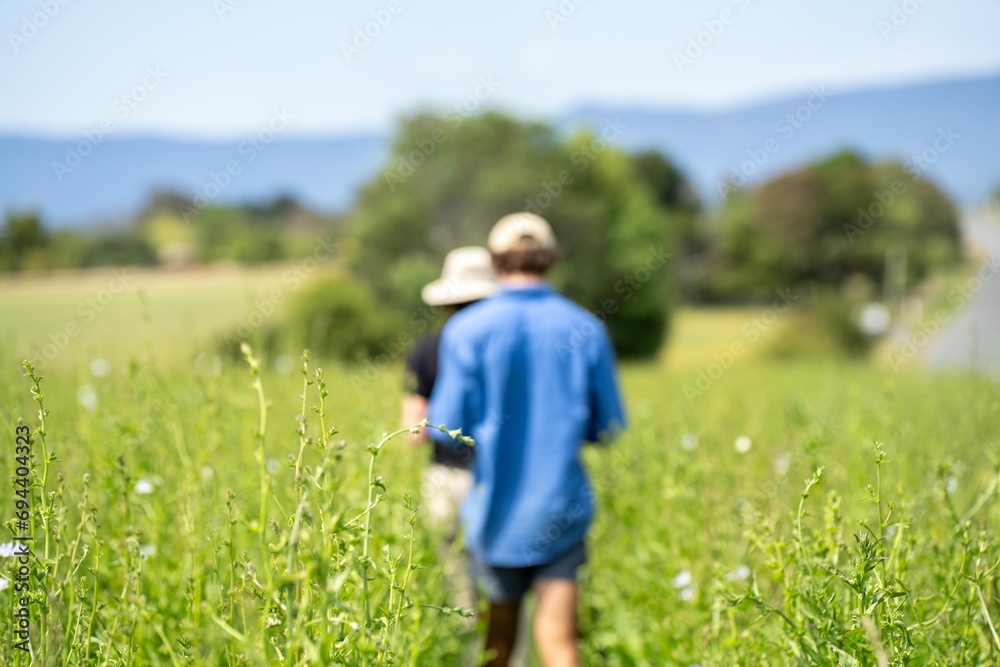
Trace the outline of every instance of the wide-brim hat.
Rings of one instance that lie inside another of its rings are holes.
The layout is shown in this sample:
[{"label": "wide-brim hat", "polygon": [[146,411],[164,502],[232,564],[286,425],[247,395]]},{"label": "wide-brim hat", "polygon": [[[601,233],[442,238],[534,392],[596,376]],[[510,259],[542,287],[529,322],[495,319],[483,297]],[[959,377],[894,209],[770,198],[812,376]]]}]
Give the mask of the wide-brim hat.
[{"label": "wide-brim hat", "polygon": [[421,294],[422,300],[429,305],[436,306],[456,305],[476,301],[492,295],[498,287],[497,278],[493,268],[490,252],[484,247],[469,246],[458,248],[449,252],[445,259],[441,277],[423,287]]}]

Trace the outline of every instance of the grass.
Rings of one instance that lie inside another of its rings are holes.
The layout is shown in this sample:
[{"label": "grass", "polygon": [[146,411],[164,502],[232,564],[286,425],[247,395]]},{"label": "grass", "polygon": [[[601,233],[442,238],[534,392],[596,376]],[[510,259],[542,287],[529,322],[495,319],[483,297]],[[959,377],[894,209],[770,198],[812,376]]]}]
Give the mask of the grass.
[{"label": "grass", "polygon": [[[109,375],[92,376],[87,347],[71,349],[36,383],[16,365],[16,345],[6,350],[0,374],[0,431],[10,435],[0,474],[15,478],[14,434],[20,419],[33,430],[31,657],[13,647],[14,587],[1,591],[0,663],[54,665],[460,664],[477,647],[477,634],[455,604],[437,560],[436,541],[420,510],[420,483],[427,452],[389,434],[396,429],[402,369],[390,367],[361,394],[350,380],[355,369],[320,360],[299,363],[304,373],[281,374],[249,353],[243,364],[219,366],[170,361],[162,352],[155,309],[152,326],[136,327],[116,351]],[[621,369],[632,426],[617,444],[585,452],[600,507],[589,541],[590,561],[582,573],[581,627],[587,665],[812,665],[995,664],[1000,653],[996,528],[999,516],[1000,387],[966,376],[929,376],[833,362],[766,363],[749,352],[694,399],[683,390],[712,359],[714,343],[736,340],[747,313],[726,314],[721,325],[702,313],[682,314],[677,323],[677,347],[663,365],[634,364]],[[16,558],[0,558],[0,573],[16,581]],[[6,514],[13,518],[16,484],[11,483]],[[183,360],[199,351],[194,339]]]},{"label": "grass", "polygon": [[254,309],[254,302],[275,288],[290,292],[295,283],[282,280],[289,267],[278,265],[253,269],[230,267],[173,272],[154,270],[128,269],[123,279],[116,282],[112,269],[97,269],[85,272],[57,273],[41,276],[0,278],[0,348],[6,348],[5,356],[21,359],[31,356],[41,365],[65,369],[77,362],[79,354],[63,354],[64,345],[47,360],[43,347],[75,324],[78,332],[70,337],[72,350],[119,363],[125,362],[130,356],[147,351],[143,346],[149,345],[163,361],[172,362],[191,359],[195,349],[213,334],[233,328]]},{"label": "grass", "polygon": [[[42,348],[71,323],[79,325],[79,333],[71,338],[73,353],[64,355],[61,350],[49,363],[65,371],[84,357],[106,359],[117,365],[152,348],[161,362],[191,361],[213,334],[230,331],[255,310],[255,302],[276,288],[291,296],[298,284],[285,279],[294,265],[274,265],[252,269],[233,267],[176,271],[128,269],[126,290],[116,294],[99,312],[87,302],[98,298],[113,277],[111,268],[23,277],[0,276],[0,353],[18,362],[27,357],[46,362]],[[680,309],[674,318],[670,344],[660,361],[673,368],[698,368],[713,363],[713,354],[728,347],[732,341],[747,341],[740,329],[760,312],[752,308]],[[759,358],[766,336],[748,347],[744,360]]]},{"label": "grass", "polygon": [[[703,368],[717,362],[715,355],[725,352],[735,342],[742,343],[747,351],[739,357],[742,362],[760,360],[771,336],[780,331],[781,323],[777,322],[771,329],[753,321],[761,316],[761,308],[743,307],[716,307],[712,308],[682,308],[675,314],[669,346],[665,347],[660,361],[671,368],[680,369]],[[746,327],[751,327],[752,335],[748,336]]]}]

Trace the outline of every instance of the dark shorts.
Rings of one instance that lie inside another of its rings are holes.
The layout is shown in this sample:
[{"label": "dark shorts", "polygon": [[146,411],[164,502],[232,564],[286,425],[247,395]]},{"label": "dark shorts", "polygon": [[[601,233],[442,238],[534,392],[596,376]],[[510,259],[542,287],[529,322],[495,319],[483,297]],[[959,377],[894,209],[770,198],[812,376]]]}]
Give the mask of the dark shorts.
[{"label": "dark shorts", "polygon": [[516,568],[489,565],[473,554],[470,560],[473,578],[477,586],[493,604],[518,601],[530,590],[533,584],[540,580],[565,580],[576,581],[577,569],[587,561],[585,543],[581,541],[569,549],[552,562],[533,566]]}]

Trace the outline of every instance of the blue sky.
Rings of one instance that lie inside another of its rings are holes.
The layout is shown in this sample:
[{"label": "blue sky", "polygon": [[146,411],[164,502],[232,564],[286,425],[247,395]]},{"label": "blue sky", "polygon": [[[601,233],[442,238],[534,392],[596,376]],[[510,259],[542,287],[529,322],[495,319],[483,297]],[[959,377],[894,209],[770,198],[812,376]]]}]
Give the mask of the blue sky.
[{"label": "blue sky", "polygon": [[[394,117],[422,106],[450,107],[479,92],[485,104],[544,118],[590,103],[682,108],[731,108],[824,83],[841,89],[1000,73],[1000,4],[994,0],[840,0],[831,3],[794,0],[709,0],[705,2],[633,0],[511,0],[493,3],[445,0],[385,0],[335,3],[312,0],[175,0],[169,2],[110,0],[5,0],[0,8],[0,132],[55,136],[75,135],[111,116],[122,95],[130,96],[127,117],[119,118],[119,133],[228,138],[264,126],[278,108],[296,117],[289,134],[312,135],[388,130]],[[385,25],[369,24],[370,43],[352,44],[357,31],[373,20],[373,11]],[[161,80],[150,86],[149,68],[160,68]],[[685,53],[691,39],[705,46]],[[345,43],[359,50],[345,54]],[[494,90],[481,87],[484,76]]]}]

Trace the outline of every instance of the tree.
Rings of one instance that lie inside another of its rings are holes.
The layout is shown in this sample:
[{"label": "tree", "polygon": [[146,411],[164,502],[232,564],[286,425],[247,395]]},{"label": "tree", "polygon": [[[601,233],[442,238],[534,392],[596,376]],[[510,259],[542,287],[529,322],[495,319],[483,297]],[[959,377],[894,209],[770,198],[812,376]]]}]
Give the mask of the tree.
[{"label": "tree", "polygon": [[671,218],[674,225],[674,236],[678,245],[678,249],[684,257],[705,251],[708,247],[709,239],[703,231],[697,228],[697,214],[700,210],[701,205],[696,192],[681,170],[666,156],[656,151],[645,151],[632,156],[632,163],[636,174],[651,190],[658,204],[664,209],[673,212]]},{"label": "tree", "polygon": [[877,287],[884,281],[886,254],[904,252],[908,256],[906,283],[911,284],[935,270],[955,263],[961,254],[956,209],[943,192],[931,182],[910,173],[898,162],[871,164],[852,152],[843,152],[768,181],[755,190],[733,193],[722,210],[718,248],[720,264],[713,288],[731,298],[746,299],[772,294],[777,289],[809,283],[839,289],[852,279],[862,278]]},{"label": "tree", "polygon": [[703,225],[704,219],[701,213],[701,204],[695,191],[682,172],[669,158],[656,151],[647,151],[632,156],[633,169],[651,191],[660,207],[668,212],[668,222],[674,238],[678,257],[676,262],[680,295],[686,300],[698,300],[702,298],[700,277],[710,268],[711,235]]},{"label": "tree", "polygon": [[402,313],[418,311],[420,287],[436,275],[446,252],[460,245],[483,245],[491,225],[504,214],[528,209],[550,220],[566,256],[552,275],[553,284],[605,320],[620,354],[627,356],[652,355],[659,347],[667,328],[670,304],[673,236],[668,219],[672,209],[657,200],[657,194],[637,172],[634,161],[604,140],[585,133],[563,140],[546,124],[519,121],[494,112],[470,118],[421,114],[404,120],[394,142],[393,155],[383,171],[362,188],[354,216],[355,242],[353,270],[370,284],[382,301]]},{"label": "tree", "polygon": [[134,227],[126,229],[105,231],[88,235],[78,256],[76,265],[82,267],[90,267],[114,265],[121,266],[151,266],[156,264],[156,251]]},{"label": "tree", "polygon": [[143,210],[139,215],[139,219],[149,217],[158,213],[167,212],[180,216],[184,215],[185,211],[191,211],[195,209],[195,204],[189,197],[168,189],[157,189],[150,194],[147,202]]},{"label": "tree", "polygon": [[49,235],[42,225],[39,215],[33,211],[13,212],[7,214],[3,231],[0,235],[0,269],[17,271],[26,268],[32,268],[48,265],[48,259],[46,251],[49,244]]}]

